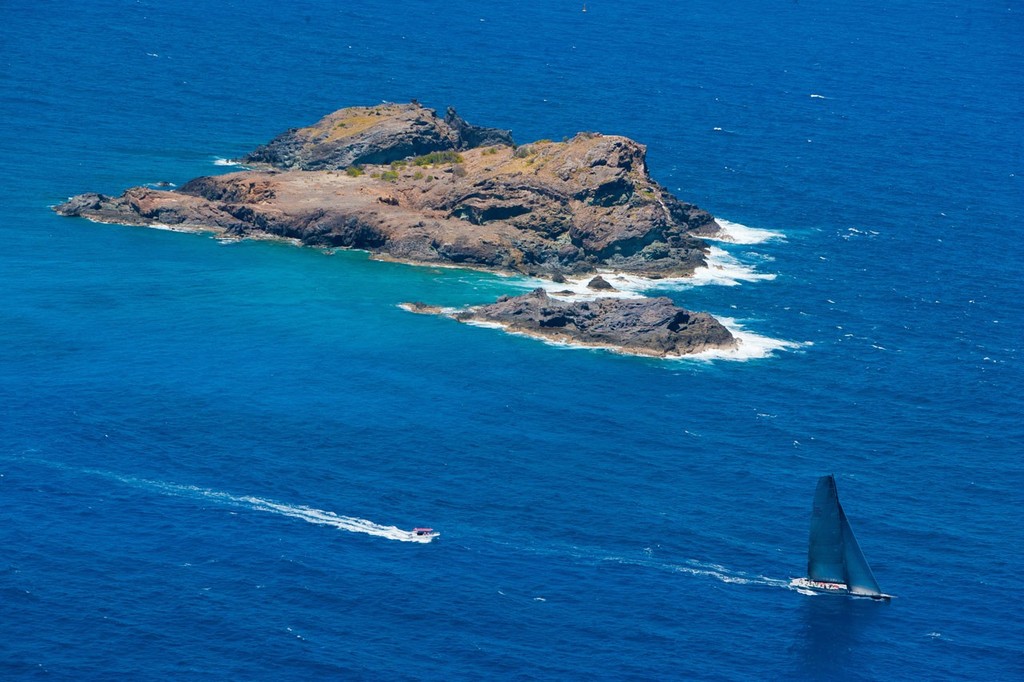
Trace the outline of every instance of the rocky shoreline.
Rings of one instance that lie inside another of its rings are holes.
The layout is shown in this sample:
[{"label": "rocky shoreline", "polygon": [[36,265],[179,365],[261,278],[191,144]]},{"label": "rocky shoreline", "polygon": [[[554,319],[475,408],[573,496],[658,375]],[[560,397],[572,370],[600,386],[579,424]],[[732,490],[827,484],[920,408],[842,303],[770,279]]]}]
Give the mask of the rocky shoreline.
[{"label": "rocky shoreline", "polygon": [[668,297],[632,299],[602,298],[585,301],[565,301],[552,297],[542,287],[516,297],[503,296],[494,303],[454,311],[421,303],[407,303],[402,306],[411,312],[446,316],[461,322],[495,324],[509,331],[553,341],[598,348],[607,348],[630,354],[668,358],[696,354],[711,350],[728,350],[736,348],[738,342],[722,324],[709,314],[692,312],[677,306]]},{"label": "rocky shoreline", "polygon": [[[414,102],[342,109],[307,127],[289,130],[241,159],[249,170],[194,179],[173,190],[134,186],[118,197],[94,193],[80,194],[53,208],[57,213],[101,222],[219,232],[224,238],[282,238],[314,247],[364,249],[375,258],[420,264],[453,265],[554,280],[611,271],[650,278],[687,277],[706,263],[707,244],[700,237],[717,235],[722,230],[709,213],[679,200],[648,175],[645,146],[624,137],[585,132],[559,143],[545,140],[516,146],[509,131],[470,125],[449,108],[444,118]],[[565,324],[558,330],[539,316],[536,329],[522,315],[499,322],[527,333],[568,336],[579,341],[666,355],[697,352],[706,345],[724,349],[736,343],[724,328],[700,327],[706,342],[652,341],[651,330],[638,325],[631,341],[628,329],[644,316],[635,312],[617,317],[617,334],[583,323],[591,313],[609,314],[599,304],[565,313],[581,324]],[[630,311],[647,307],[650,317],[666,313],[664,299],[631,300]],[[500,317],[517,297],[476,309],[473,315]]]}]

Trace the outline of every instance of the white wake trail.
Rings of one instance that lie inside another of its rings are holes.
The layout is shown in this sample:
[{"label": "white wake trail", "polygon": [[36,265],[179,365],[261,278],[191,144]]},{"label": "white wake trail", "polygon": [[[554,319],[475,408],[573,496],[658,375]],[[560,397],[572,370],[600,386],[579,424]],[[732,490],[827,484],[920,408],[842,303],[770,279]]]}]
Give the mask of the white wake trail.
[{"label": "white wake trail", "polygon": [[[254,496],[240,496],[212,489],[120,475],[112,472],[94,469],[74,469],[79,472],[114,480],[135,488],[155,490],[161,494],[195,500],[204,500],[255,511],[261,511],[298,519],[314,524],[332,527],[343,531],[364,534],[396,541],[426,544],[430,542],[440,534],[419,534],[414,530],[406,530],[360,518],[340,515],[333,512],[302,505],[292,505]],[[61,464],[37,460],[32,460],[38,463],[66,470],[71,469]]]},{"label": "white wake trail", "polygon": [[365,534],[397,541],[427,543],[431,541],[433,537],[417,535],[414,531],[402,530],[395,526],[381,525],[365,519],[338,515],[334,513],[305,506],[295,506],[283,504],[255,497],[246,496],[237,498],[239,502],[250,504],[252,509],[270,512],[302,520],[314,524],[330,526],[344,531]]},{"label": "white wake trail", "polygon": [[605,559],[624,564],[641,566],[701,577],[711,578],[727,584],[750,585],[758,585],[776,587],[789,587],[789,581],[730,569],[719,564],[694,560],[687,560],[683,563],[673,563],[660,561],[653,559],[630,559],[618,557]]},{"label": "white wake trail", "polygon": [[302,505],[293,505],[253,496],[237,496],[224,492],[192,486],[185,486],[164,482],[126,477],[116,477],[124,482],[134,485],[143,484],[157,489],[165,494],[212,500],[221,503],[298,519],[314,524],[333,527],[343,531],[364,534],[403,542],[430,543],[435,536],[419,535],[411,530],[404,530],[395,526],[383,525],[363,518],[339,515],[333,512]]}]

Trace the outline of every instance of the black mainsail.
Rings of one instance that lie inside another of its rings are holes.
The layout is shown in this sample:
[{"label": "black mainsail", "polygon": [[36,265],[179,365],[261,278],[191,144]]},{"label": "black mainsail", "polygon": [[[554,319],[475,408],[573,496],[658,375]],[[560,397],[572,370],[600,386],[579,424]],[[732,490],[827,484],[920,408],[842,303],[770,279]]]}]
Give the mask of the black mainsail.
[{"label": "black mainsail", "polygon": [[819,478],[813,504],[808,555],[808,579],[819,582],[845,585],[848,593],[877,598],[888,598],[882,592],[861,550],[839,500],[833,474]]}]

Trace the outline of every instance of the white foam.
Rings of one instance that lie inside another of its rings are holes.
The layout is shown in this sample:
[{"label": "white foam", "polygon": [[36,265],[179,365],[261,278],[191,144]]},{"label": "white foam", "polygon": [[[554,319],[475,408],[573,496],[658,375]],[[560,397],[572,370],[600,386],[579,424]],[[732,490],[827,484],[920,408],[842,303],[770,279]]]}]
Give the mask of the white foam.
[{"label": "white foam", "polygon": [[753,575],[739,571],[734,571],[718,564],[708,563],[688,559],[686,566],[675,566],[675,570],[694,575],[711,577],[725,583],[731,584],[756,585],[765,585],[779,587],[783,587],[788,585],[787,581],[759,575]]},{"label": "white foam", "polygon": [[870,230],[860,230],[853,227],[847,228],[847,234],[841,236],[842,239],[846,240],[850,240],[851,238],[858,237],[872,238],[879,235],[880,231]]},{"label": "white foam", "polygon": [[205,229],[188,225],[171,225],[159,223],[151,223],[153,224],[143,226],[156,230],[183,233],[198,233],[210,231],[215,231],[215,228],[209,228]]},{"label": "white foam", "polygon": [[230,500],[250,504],[252,509],[270,512],[316,524],[330,526],[344,531],[365,534],[397,541],[425,543],[430,543],[434,537],[417,535],[414,531],[406,531],[393,526],[381,525],[365,519],[338,515],[332,512],[300,505],[298,506],[283,504],[251,496],[236,498],[229,496]]},{"label": "white foam", "polygon": [[711,284],[727,286],[735,286],[743,282],[766,281],[774,280],[776,275],[772,273],[758,273],[754,266],[744,263],[728,252],[718,247],[710,246],[706,259],[708,265],[696,269],[690,280],[692,286]]},{"label": "white foam", "polygon": [[194,486],[190,486],[125,476],[99,470],[83,469],[83,472],[114,479],[137,488],[151,488],[167,495],[214,501],[218,503],[252,510],[269,512],[319,525],[329,526],[343,531],[364,534],[402,542],[429,543],[436,536],[421,536],[410,530],[404,530],[394,526],[383,525],[361,518],[345,516],[303,505],[291,505],[253,496],[238,496],[228,493]]},{"label": "white foam", "polygon": [[718,564],[693,560],[687,560],[684,564],[667,563],[646,559],[631,559],[619,557],[607,557],[603,560],[629,565],[645,566],[702,577],[709,577],[727,584],[748,585],[760,585],[776,587],[788,587],[789,583],[784,580],[733,570]]},{"label": "white foam", "polygon": [[215,233],[219,232],[221,228],[210,227],[191,225],[171,225],[159,223],[145,224],[122,222],[113,222],[101,219],[91,216],[81,216],[90,222],[107,225],[111,224],[129,227],[140,227],[163,231],[192,234]]},{"label": "white foam", "polygon": [[794,350],[813,345],[813,342],[796,342],[773,338],[757,334],[746,330],[743,325],[733,318],[723,317],[716,317],[730,332],[737,341],[737,347],[733,349],[712,349],[678,358],[682,360],[719,360],[744,361],[771,357],[775,352],[783,350]]},{"label": "white foam", "polygon": [[701,237],[706,240],[718,241],[746,245],[762,243],[773,240],[785,241],[786,237],[783,233],[766,229],[754,228],[720,218],[715,219],[722,229],[716,236]]},{"label": "white foam", "polygon": [[216,158],[213,162],[214,165],[221,166],[225,166],[240,167],[244,168],[245,166],[236,160],[223,158]]},{"label": "white foam", "polygon": [[599,290],[591,289],[587,285],[596,275],[592,273],[582,277],[567,277],[564,283],[556,283],[549,280],[530,278],[519,279],[519,283],[526,289],[542,288],[554,298],[562,300],[587,301],[599,298],[642,298],[642,292],[650,288],[655,280],[607,270],[600,270],[596,273],[613,286],[614,290]]},{"label": "white foam", "polygon": [[805,588],[806,580],[804,579],[797,578],[790,581],[786,586],[802,595],[815,597],[816,596],[820,596],[822,593],[810,589],[806,587]]},{"label": "white foam", "polygon": [[[431,307],[429,314],[434,314],[453,315],[456,313],[461,312],[465,309],[454,307],[445,307],[440,306],[436,307]],[[415,313],[421,312],[408,303],[399,303],[397,307],[408,312]]]},{"label": "white foam", "polygon": [[614,298],[642,298],[646,292],[661,290],[679,291],[705,285],[736,286],[744,282],[767,281],[775,279],[775,274],[758,272],[754,266],[743,262],[722,248],[711,246],[706,256],[706,265],[696,268],[692,276],[669,278],[651,278],[604,269],[599,269],[596,274],[601,275],[615,290],[591,290],[587,285],[595,275],[589,274],[582,277],[566,277],[566,282],[558,283],[538,278],[520,278],[517,283],[525,289],[543,288],[554,298],[564,300],[592,300],[605,297]]}]

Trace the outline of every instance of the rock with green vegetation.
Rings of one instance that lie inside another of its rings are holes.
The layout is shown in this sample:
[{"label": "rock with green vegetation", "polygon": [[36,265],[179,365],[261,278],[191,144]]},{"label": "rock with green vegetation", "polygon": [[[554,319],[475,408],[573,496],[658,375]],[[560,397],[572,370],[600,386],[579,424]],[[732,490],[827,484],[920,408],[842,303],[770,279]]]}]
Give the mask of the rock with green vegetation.
[{"label": "rock with green vegetation", "polygon": [[388,104],[369,107],[353,107],[340,110],[307,127],[288,130],[244,157],[242,161],[245,165],[308,170],[343,169],[358,164],[386,164],[413,156],[421,156],[433,153],[456,153],[460,150],[495,144],[514,145],[509,131],[470,125],[450,107],[444,118],[417,103],[403,104]]},{"label": "rock with green vegetation", "polygon": [[237,237],[281,237],[320,247],[366,249],[379,258],[419,263],[450,264],[550,278],[608,270],[654,277],[687,276],[704,263],[707,245],[701,238],[721,230],[709,213],[679,200],[649,176],[643,145],[624,137],[582,133],[561,142],[542,140],[516,148],[508,132],[468,125],[450,109],[445,119],[415,103],[346,108],[309,127],[289,131],[245,158],[255,169],[192,180],[173,192],[136,187],[117,197],[94,194],[80,195],[54,208],[59,214],[134,225],[168,225],[178,229],[215,230]]}]

